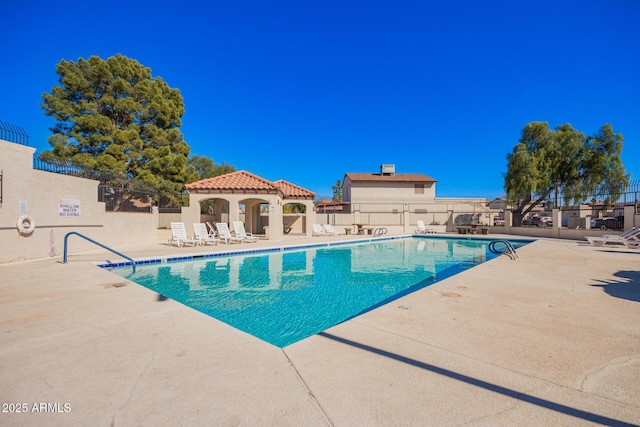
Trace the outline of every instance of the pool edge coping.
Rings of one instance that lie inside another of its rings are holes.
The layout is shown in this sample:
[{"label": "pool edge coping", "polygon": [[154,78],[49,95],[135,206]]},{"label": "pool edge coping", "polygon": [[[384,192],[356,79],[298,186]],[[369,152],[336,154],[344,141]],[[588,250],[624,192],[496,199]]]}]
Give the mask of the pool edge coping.
[{"label": "pool edge coping", "polygon": [[[428,234],[430,235],[412,233],[394,236],[372,237],[372,238],[343,241],[290,245],[283,245],[253,249],[249,248],[240,250],[213,252],[183,255],[173,255],[133,258],[135,265],[143,265],[160,264],[203,259],[252,254],[276,252],[282,252],[315,248],[342,246],[349,245],[382,241],[403,239],[415,237],[417,238],[434,239],[479,240],[492,241],[497,239],[483,236],[460,236],[440,235]],[[129,261],[123,260],[114,262],[95,261],[91,263],[103,269],[109,269],[119,267],[129,267],[133,264]],[[531,243],[536,241],[537,239],[518,238],[509,240]]]}]

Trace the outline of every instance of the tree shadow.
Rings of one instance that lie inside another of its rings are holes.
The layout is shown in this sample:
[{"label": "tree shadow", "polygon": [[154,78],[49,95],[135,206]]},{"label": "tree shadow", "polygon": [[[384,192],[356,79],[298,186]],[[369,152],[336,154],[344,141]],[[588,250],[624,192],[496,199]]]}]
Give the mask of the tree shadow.
[{"label": "tree shadow", "polygon": [[414,359],[347,339],[324,332],[317,334],[328,339],[366,351],[404,363],[459,381],[493,392],[500,394],[534,405],[594,423],[611,426],[638,426],[620,420],[611,418],[568,406],[495,384],[430,364]]},{"label": "tree shadow", "polygon": [[620,280],[611,280],[607,281],[597,280],[601,283],[592,284],[591,286],[600,287],[608,294],[614,297],[637,302],[640,302],[640,271],[626,270],[622,270],[615,273],[614,276],[620,278]]}]

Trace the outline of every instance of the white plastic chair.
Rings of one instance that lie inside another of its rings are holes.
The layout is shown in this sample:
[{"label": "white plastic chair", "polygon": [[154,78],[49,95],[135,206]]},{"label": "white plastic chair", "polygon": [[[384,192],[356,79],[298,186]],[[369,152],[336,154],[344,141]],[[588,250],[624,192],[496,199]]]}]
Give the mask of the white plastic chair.
[{"label": "white plastic chair", "polygon": [[218,231],[220,239],[225,241],[226,245],[227,244],[235,242],[241,243],[242,239],[238,237],[232,235],[227,224],[225,223],[216,223],[216,228]]},{"label": "white plastic chair", "polygon": [[234,221],[233,223],[235,236],[239,238],[244,242],[257,242],[258,238],[251,233],[246,232],[244,225],[244,223],[240,221]]},{"label": "white plastic chair", "polygon": [[325,235],[338,236],[339,234],[333,229],[332,225],[328,224],[323,225],[323,226],[325,233]]},{"label": "white plastic chair", "polygon": [[213,237],[217,237],[218,233],[214,225],[210,222],[206,222],[209,232],[208,231],[209,236]]},{"label": "white plastic chair", "polygon": [[219,239],[216,238],[208,233],[205,223],[194,223],[193,226],[195,235],[193,236],[198,239],[201,245],[205,245],[208,243],[212,243],[217,245],[219,243]]},{"label": "white plastic chair", "polygon": [[586,237],[589,243],[595,246],[603,246],[609,243],[624,244],[627,248],[636,249],[640,248],[640,229],[633,229],[620,235],[606,235],[599,237]]},{"label": "white plastic chair", "polygon": [[325,230],[323,228],[320,224],[312,224],[313,231],[312,235],[315,236],[321,236],[326,234]]},{"label": "white plastic chair", "polygon": [[188,236],[186,230],[184,223],[180,222],[171,222],[171,226],[172,236],[167,243],[171,246],[174,242],[179,247],[189,244],[194,246],[200,244],[199,240]]},{"label": "white plastic chair", "polygon": [[417,220],[417,224],[418,228],[415,233],[418,234],[435,234],[436,230],[432,228],[427,228],[422,220]]}]

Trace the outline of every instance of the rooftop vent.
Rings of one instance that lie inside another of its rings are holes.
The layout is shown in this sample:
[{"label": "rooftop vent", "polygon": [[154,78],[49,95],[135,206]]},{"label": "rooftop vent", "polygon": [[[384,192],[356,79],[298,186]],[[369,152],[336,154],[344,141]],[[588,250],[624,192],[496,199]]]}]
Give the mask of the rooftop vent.
[{"label": "rooftop vent", "polygon": [[395,165],[393,164],[382,164],[380,167],[380,174],[383,175],[394,175],[395,173]]}]

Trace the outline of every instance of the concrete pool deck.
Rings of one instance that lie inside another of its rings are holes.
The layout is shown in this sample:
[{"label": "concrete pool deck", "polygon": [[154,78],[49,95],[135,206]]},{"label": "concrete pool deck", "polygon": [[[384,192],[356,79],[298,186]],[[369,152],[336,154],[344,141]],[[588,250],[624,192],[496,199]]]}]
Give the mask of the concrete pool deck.
[{"label": "concrete pool deck", "polygon": [[[246,425],[337,426],[392,425],[481,426],[514,425],[574,426],[591,425],[639,425],[640,417],[640,251],[617,247],[592,247],[577,241],[542,239],[519,249],[517,262],[503,256],[449,278],[282,349],[276,347],[93,265],[92,261],[114,260],[115,256],[98,250],[70,256],[66,265],[59,258],[0,265],[0,361],[0,398],[2,405],[0,425],[17,426],[89,425],[94,426]],[[160,244],[115,248],[134,258],[238,249],[240,245],[175,248]],[[349,238],[287,237],[277,244],[297,244]],[[275,245],[264,240],[252,247]]]}]

